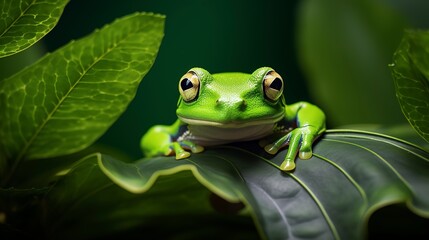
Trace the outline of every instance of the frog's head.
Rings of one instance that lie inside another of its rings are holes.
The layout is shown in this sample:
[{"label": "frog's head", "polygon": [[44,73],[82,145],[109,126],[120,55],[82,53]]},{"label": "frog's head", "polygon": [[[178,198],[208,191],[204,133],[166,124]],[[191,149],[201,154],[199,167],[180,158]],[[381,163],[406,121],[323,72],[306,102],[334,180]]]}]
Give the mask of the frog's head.
[{"label": "frog's head", "polygon": [[263,67],[258,69],[251,74],[239,73],[220,73],[211,75],[209,72],[201,68],[192,68],[180,79],[179,84],[180,97],[178,102],[177,115],[183,121],[191,125],[206,125],[222,127],[237,127],[273,123],[277,122],[284,117],[285,109],[285,102],[283,94],[284,82],[280,75],[271,68],[267,67]]}]

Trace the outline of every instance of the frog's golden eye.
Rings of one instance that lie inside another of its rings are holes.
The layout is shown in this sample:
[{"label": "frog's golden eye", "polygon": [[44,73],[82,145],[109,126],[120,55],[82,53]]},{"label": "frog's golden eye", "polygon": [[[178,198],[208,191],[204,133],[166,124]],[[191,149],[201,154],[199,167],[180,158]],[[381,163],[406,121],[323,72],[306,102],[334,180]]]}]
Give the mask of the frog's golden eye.
[{"label": "frog's golden eye", "polygon": [[198,76],[195,72],[191,71],[189,71],[180,79],[179,84],[179,90],[180,94],[185,102],[190,102],[197,99],[199,91],[200,85],[200,81]]},{"label": "frog's golden eye", "polygon": [[265,98],[271,101],[275,101],[280,98],[283,92],[283,89],[284,85],[283,80],[279,74],[277,72],[273,71],[269,71],[265,76],[263,82],[263,86]]}]

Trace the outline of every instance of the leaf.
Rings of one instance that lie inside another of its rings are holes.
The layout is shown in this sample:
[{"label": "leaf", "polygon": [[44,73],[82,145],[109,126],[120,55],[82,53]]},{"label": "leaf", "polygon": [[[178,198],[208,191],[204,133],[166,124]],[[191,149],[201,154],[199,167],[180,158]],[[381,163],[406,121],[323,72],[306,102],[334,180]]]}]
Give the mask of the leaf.
[{"label": "leaf", "polygon": [[51,0],[47,1],[43,0],[22,0],[16,1],[4,0],[0,0],[0,9],[2,16],[0,23],[0,58],[15,54],[26,49],[38,41],[54,28],[58,21],[63,11],[69,0]]},{"label": "leaf", "polygon": [[278,167],[285,156],[286,150],[273,157],[269,156],[254,143],[235,146],[222,146],[207,150],[199,154],[193,154],[189,159],[178,161],[171,157],[160,157],[149,159],[143,159],[134,163],[126,163],[105,159],[101,159],[102,170],[117,184],[131,192],[138,193],[149,191],[156,178],[162,175],[167,175],[184,170],[190,170],[204,186],[231,202],[243,201],[252,211],[252,215],[262,236],[271,239],[363,239],[366,235],[366,226],[369,216],[377,209],[393,203],[406,203],[411,210],[422,216],[429,217],[429,153],[415,146],[388,136],[359,131],[330,130],[314,147],[314,156],[309,160],[297,160],[297,168],[293,173],[281,172]]},{"label": "leaf", "polygon": [[325,1],[307,0],[301,2],[298,17],[298,51],[301,65],[306,75],[307,84],[311,95],[330,118],[330,124],[336,127],[348,124],[377,123],[382,124],[396,124],[405,122],[401,112],[396,103],[388,65],[391,61],[392,54],[400,41],[404,25],[404,18],[385,5],[379,1],[365,0],[329,0]]},{"label": "leaf", "polygon": [[400,104],[403,113],[413,128],[429,143],[429,46],[429,31],[416,31],[408,30],[405,34],[401,43],[394,54],[393,61],[391,69],[396,91],[396,95]]},{"label": "leaf", "polygon": [[164,17],[159,15],[144,13],[137,13],[122,18],[84,38],[72,42],[51,54],[46,56],[36,63],[0,83],[0,145],[7,159],[15,159],[15,164],[22,159],[33,159],[53,157],[76,152],[90,145],[105,132],[126,108],[135,95],[138,86],[141,80],[150,69],[154,61],[163,36]]},{"label": "leaf", "polygon": [[362,124],[346,125],[341,127],[344,129],[350,129],[366,131],[373,132],[381,134],[386,135],[406,141],[425,149],[427,151],[429,151],[429,143],[424,140],[413,128],[409,123],[404,123],[396,125],[391,125],[385,126],[387,125],[371,124]]},{"label": "leaf", "polygon": [[108,239],[125,238],[172,239],[172,237],[186,239],[202,239],[208,235],[217,240],[223,236],[229,236],[234,239],[254,239],[258,237],[251,219],[246,216],[223,214],[216,212],[210,205],[211,192],[204,188],[189,172],[183,172],[170,176],[160,177],[150,190],[143,194],[133,194],[119,187],[103,174],[99,166],[102,159],[106,159],[110,162],[120,162],[120,161],[99,153],[94,153],[83,158],[63,173],[63,177],[52,186],[42,205],[45,216],[43,227],[50,239],[103,239],[108,236]]}]

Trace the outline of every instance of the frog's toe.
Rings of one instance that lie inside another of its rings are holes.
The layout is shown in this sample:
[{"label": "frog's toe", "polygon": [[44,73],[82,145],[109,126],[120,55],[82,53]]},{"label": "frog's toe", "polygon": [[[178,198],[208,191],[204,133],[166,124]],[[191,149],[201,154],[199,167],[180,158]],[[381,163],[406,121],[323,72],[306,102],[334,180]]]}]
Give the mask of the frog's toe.
[{"label": "frog's toe", "polygon": [[199,145],[196,145],[191,148],[192,153],[199,153],[203,151],[204,151],[204,147],[203,147]]},{"label": "frog's toe", "polygon": [[264,149],[266,152],[273,155],[277,153],[279,149],[275,144],[269,144],[265,146]]},{"label": "frog's toe", "polygon": [[186,151],[181,151],[183,152],[176,153],[176,160],[184,159],[189,157],[191,155],[190,153]]},{"label": "frog's toe", "polygon": [[192,154],[183,149],[181,145],[177,142],[173,142],[171,147],[172,147],[176,157],[176,160],[183,159],[188,157]]},{"label": "frog's toe", "polygon": [[295,165],[294,161],[292,160],[285,160],[281,165],[281,167],[280,165],[281,170],[286,171],[290,171],[294,170],[296,166]]},{"label": "frog's toe", "polygon": [[301,151],[299,153],[299,158],[303,160],[306,160],[311,158],[312,157],[312,153],[311,151],[307,152]]}]

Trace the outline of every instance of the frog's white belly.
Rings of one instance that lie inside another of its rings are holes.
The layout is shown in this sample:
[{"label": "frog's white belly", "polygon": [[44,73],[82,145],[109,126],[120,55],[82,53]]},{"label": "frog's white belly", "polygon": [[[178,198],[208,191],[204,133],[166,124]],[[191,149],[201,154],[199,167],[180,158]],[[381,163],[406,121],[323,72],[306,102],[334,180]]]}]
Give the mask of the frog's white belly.
[{"label": "frog's white belly", "polygon": [[210,146],[224,144],[233,142],[248,141],[258,139],[260,139],[273,133],[273,130],[276,124],[270,123],[266,124],[254,125],[249,126],[229,128],[212,126],[202,125],[188,125],[188,131],[182,136],[180,140],[186,140],[191,141],[196,144],[203,146]]}]

